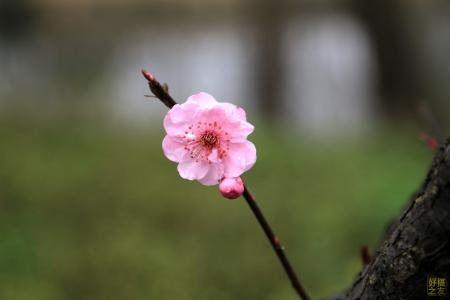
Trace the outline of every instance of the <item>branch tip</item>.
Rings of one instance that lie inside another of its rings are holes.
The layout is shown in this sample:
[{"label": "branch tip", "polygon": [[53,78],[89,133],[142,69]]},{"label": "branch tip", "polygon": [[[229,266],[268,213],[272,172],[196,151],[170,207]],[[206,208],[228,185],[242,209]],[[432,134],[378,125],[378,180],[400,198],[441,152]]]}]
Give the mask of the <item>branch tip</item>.
[{"label": "branch tip", "polygon": [[144,69],[141,70],[141,71],[144,77],[149,81],[154,81],[155,79],[154,75],[148,71]]},{"label": "branch tip", "polygon": [[168,86],[165,87],[160,84],[156,79],[154,75],[148,71],[142,68],[141,72],[144,77],[148,82],[148,83],[150,90],[156,98],[157,98],[164,104],[169,108],[171,108],[178,103],[172,98],[168,92]]}]

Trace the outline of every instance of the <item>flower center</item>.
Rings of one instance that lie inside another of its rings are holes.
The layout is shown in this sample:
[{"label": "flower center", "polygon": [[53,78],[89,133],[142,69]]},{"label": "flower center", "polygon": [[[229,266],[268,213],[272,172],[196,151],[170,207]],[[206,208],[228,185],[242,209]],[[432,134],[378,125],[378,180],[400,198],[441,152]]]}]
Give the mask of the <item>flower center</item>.
[{"label": "flower center", "polygon": [[211,148],[217,145],[218,143],[218,138],[216,134],[214,132],[210,131],[206,131],[201,137],[200,139],[203,145],[207,147]]},{"label": "flower center", "polygon": [[216,122],[206,123],[208,122],[197,122],[197,124],[190,124],[182,136],[184,143],[184,148],[189,154],[192,159],[195,159],[196,162],[205,161],[211,164],[212,163],[208,157],[215,150],[217,150],[217,158],[221,160],[227,157],[227,153],[229,150],[229,145],[230,141],[228,137],[229,133],[223,129],[221,125]]}]

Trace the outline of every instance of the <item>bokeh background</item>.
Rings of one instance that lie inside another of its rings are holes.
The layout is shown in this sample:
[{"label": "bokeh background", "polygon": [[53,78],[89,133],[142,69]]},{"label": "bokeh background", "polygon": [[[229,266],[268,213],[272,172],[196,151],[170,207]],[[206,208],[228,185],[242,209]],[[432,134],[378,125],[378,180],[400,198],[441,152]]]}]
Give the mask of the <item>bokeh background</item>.
[{"label": "bokeh background", "polygon": [[149,69],[163,82],[168,82],[171,94],[179,101],[198,91],[207,91],[218,99],[242,105],[257,128],[250,138],[257,145],[258,162],[244,177],[279,236],[303,282],[316,300],[343,291],[362,267],[358,249],[365,244],[374,252],[389,221],[396,216],[421,182],[434,153],[419,139],[422,132],[438,137],[448,132],[450,112],[450,2],[441,0],[423,1],[386,0],[372,1],[344,0],[299,1],[113,0],[1,0],[0,5],[0,300],[197,299],[250,299],[285,300],[297,299],[273,252],[247,206],[242,200],[229,201],[221,198],[216,187],[204,187],[195,182],[184,181],[178,176],[175,165],[164,158],[160,147],[163,136],[162,119],[166,110],[160,102],[143,96],[150,93],[139,69]]}]

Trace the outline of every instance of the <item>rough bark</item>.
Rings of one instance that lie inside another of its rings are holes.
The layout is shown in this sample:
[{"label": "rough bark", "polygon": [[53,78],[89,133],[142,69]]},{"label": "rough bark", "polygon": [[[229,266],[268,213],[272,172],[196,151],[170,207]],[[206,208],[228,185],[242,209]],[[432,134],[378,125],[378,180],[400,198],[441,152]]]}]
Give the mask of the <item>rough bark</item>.
[{"label": "rough bark", "polygon": [[358,299],[409,299],[450,299],[449,293],[444,297],[427,297],[427,278],[434,276],[447,279],[447,285],[450,278],[450,144],[449,138],[446,143],[438,149],[425,181],[420,189],[410,201],[398,220],[391,225],[386,238],[372,260],[358,275],[351,288],[342,295],[334,298],[343,300]]}]

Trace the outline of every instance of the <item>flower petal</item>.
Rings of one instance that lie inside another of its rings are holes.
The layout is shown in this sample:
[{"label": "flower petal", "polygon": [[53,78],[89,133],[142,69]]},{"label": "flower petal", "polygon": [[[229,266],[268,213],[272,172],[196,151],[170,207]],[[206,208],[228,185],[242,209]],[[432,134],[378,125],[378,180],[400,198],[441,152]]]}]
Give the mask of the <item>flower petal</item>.
[{"label": "flower petal", "polygon": [[224,177],[224,166],[221,164],[217,163],[213,163],[209,165],[209,169],[207,174],[202,178],[198,180],[198,181],[204,185],[209,186],[219,184],[220,180]]},{"label": "flower petal", "polygon": [[179,163],[177,168],[179,173],[182,178],[190,180],[199,180],[205,177],[205,176],[208,172],[210,168],[210,166],[207,162],[199,161],[198,162],[194,159],[190,159]]},{"label": "flower petal", "polygon": [[166,131],[168,135],[178,135],[183,134],[188,126],[194,122],[197,117],[197,113],[199,112],[198,105],[191,103],[183,103],[182,105],[177,104],[171,108],[164,118],[163,124]]},{"label": "flower petal", "polygon": [[237,118],[243,121],[244,121],[248,120],[246,118],[246,113],[244,109],[240,107],[236,106],[236,109],[234,113],[236,117]]},{"label": "flower petal", "polygon": [[229,149],[228,154],[225,160],[225,177],[237,177],[252,167],[256,161],[256,149],[253,143],[249,141],[246,141],[242,143],[231,143]]},{"label": "flower petal", "polygon": [[219,106],[227,113],[227,117],[231,120],[236,121],[246,121],[246,115],[245,110],[240,107],[230,103],[222,102],[224,103],[218,103],[218,107]]},{"label": "flower petal", "polygon": [[219,157],[218,150],[216,149],[212,149],[211,153],[208,156],[208,160],[214,163],[220,163],[221,161],[221,159]]},{"label": "flower petal", "polygon": [[247,138],[254,130],[254,126],[251,124],[245,121],[241,121],[236,124],[234,129],[231,132],[230,137],[230,141],[235,143],[244,142]]},{"label": "flower petal", "polygon": [[183,117],[185,114],[180,105],[177,104],[167,113],[164,119],[163,124],[165,130],[167,134],[172,135],[178,135],[183,133],[184,132],[185,122],[183,121]]},{"label": "flower petal", "polygon": [[180,162],[185,154],[187,153],[185,146],[178,138],[167,135],[166,135],[162,143],[163,152],[168,159],[175,162]]},{"label": "flower petal", "polygon": [[214,97],[209,94],[204,92],[200,92],[191,96],[188,98],[186,103],[194,103],[200,106],[200,108],[209,108],[214,106],[218,104]]}]

